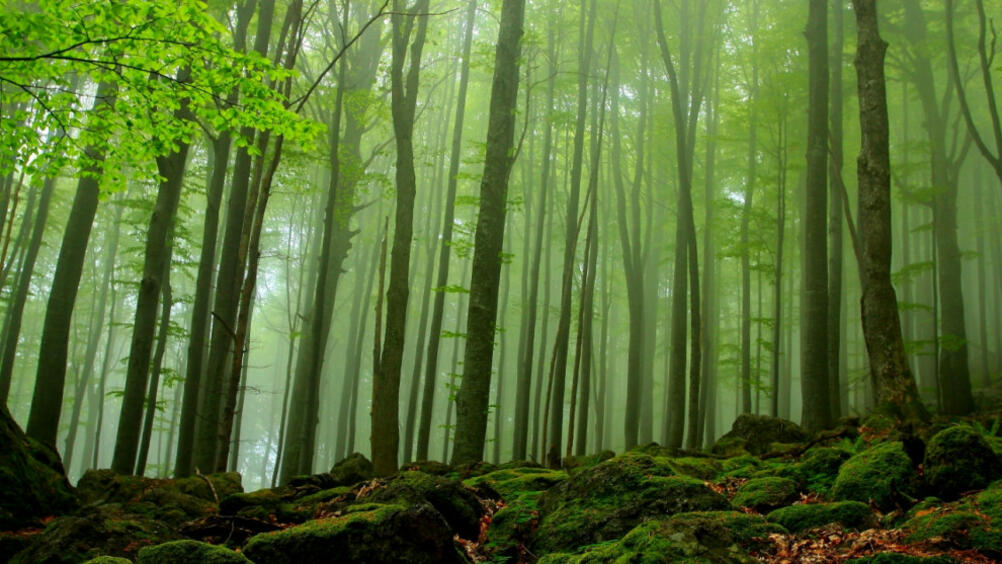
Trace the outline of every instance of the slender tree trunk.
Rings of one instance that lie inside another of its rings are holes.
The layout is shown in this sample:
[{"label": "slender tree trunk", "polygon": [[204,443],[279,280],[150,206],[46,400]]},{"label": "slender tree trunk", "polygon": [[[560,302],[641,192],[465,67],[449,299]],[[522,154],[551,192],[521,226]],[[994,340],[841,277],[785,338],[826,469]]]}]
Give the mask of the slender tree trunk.
[{"label": "slender tree trunk", "polygon": [[143,477],[146,468],[157,408],[157,400],[163,361],[170,323],[171,308],[173,304],[173,297],[170,282],[170,259],[165,264],[163,279],[160,321],[155,352],[153,358],[148,397],[146,403],[145,415],[135,470],[135,475]]},{"label": "slender tree trunk", "polygon": [[858,165],[859,189],[859,220],[862,248],[861,266],[864,274],[862,305],[862,320],[871,368],[879,402],[892,407],[903,419],[925,421],[928,417],[919,397],[905,355],[895,294],[890,275],[891,255],[891,213],[889,131],[883,62],[887,44],[880,38],[877,21],[876,0],[853,0],[859,37],[856,60],[862,141]]},{"label": "slender tree trunk", "polygon": [[833,36],[829,54],[830,86],[829,97],[830,107],[829,124],[830,146],[828,212],[828,351],[828,372],[829,384],[828,393],[832,421],[841,417],[840,383],[841,333],[843,298],[843,239],[842,194],[845,189],[842,181],[843,161],[843,102],[842,97],[843,83],[842,54],[844,42],[844,0],[832,0],[832,30]]},{"label": "slender tree trunk", "polygon": [[827,242],[828,106],[829,85],[827,15],[827,0],[810,0],[808,22],[805,33],[808,45],[809,81],[806,200],[804,221],[803,300],[804,323],[801,340],[802,388],[802,423],[810,432],[828,428],[832,424],[831,403],[829,399],[828,350],[829,341],[828,334],[829,300]]}]

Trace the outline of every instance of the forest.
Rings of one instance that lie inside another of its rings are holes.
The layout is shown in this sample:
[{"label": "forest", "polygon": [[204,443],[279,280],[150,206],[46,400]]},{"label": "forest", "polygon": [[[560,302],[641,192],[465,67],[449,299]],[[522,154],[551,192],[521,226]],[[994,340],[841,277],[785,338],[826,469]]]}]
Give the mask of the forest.
[{"label": "forest", "polygon": [[1002,560],[1002,130],[998,26],[1002,0],[0,0],[0,561],[61,563],[484,562],[723,562],[984,563]]}]

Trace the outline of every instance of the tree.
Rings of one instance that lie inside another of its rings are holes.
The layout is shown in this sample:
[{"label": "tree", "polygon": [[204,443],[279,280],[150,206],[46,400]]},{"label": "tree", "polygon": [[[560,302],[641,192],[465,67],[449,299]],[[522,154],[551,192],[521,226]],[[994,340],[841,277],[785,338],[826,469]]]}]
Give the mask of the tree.
[{"label": "tree", "polygon": [[804,227],[803,304],[805,324],[802,333],[802,393],[803,403],[802,422],[805,427],[813,431],[827,428],[832,422],[828,374],[828,279],[826,213],[827,208],[828,116],[828,98],[829,76],[827,46],[827,0],[810,0],[806,34],[808,45],[809,75],[806,199]]},{"label": "tree", "polygon": [[861,148],[857,164],[859,184],[859,230],[861,246],[861,267],[863,271],[862,322],[872,376],[876,386],[878,401],[890,408],[902,419],[923,421],[928,419],[909,368],[902,337],[897,301],[890,274],[892,229],[891,222],[891,175],[889,149],[889,128],[883,63],[887,45],[879,36],[876,0],[853,0],[858,30],[858,46],[855,60],[860,108]]},{"label": "tree", "polygon": [[479,212],[476,230],[469,303],[463,380],[457,395],[457,429],[452,464],[470,463],[482,459],[486,430],[498,297],[502,260],[508,182],[514,158],[513,149],[515,114],[518,92],[520,47],[525,0],[504,0],[495,58],[495,68],[491,94],[487,143]]}]

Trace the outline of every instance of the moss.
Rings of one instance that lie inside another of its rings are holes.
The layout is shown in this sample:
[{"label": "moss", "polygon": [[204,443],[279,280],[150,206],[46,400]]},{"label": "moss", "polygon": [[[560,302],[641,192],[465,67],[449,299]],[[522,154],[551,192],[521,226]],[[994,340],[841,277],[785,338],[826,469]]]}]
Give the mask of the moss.
[{"label": "moss", "polygon": [[767,515],[767,519],[771,522],[777,523],[794,533],[832,523],[838,523],[847,528],[854,529],[864,529],[871,528],[875,523],[875,518],[871,509],[864,503],[853,501],[810,504],[799,504],[774,510]]},{"label": "moss", "polygon": [[297,508],[310,508],[319,504],[331,501],[349,495],[353,491],[351,487],[341,486],[324,490],[298,499],[294,502]]},{"label": "moss", "polygon": [[69,512],[77,506],[77,499],[67,479],[58,454],[55,450],[25,436],[5,407],[0,407],[0,529],[11,530],[38,524],[38,518]]},{"label": "moss", "polygon": [[545,490],[567,479],[568,475],[563,471],[557,471],[544,468],[531,467],[505,470],[500,470],[466,480],[464,484],[469,487],[476,488],[486,484],[499,493],[506,501],[511,500],[527,492],[536,492]]},{"label": "moss", "polygon": [[132,564],[131,560],[125,558],[109,556],[99,556],[88,560],[83,564]]},{"label": "moss", "polygon": [[137,556],[136,564],[251,564],[247,557],[226,548],[192,540],[179,540],[141,549]]},{"label": "moss", "polygon": [[750,454],[747,445],[747,439],[740,437],[720,437],[711,448],[712,453],[728,457],[737,457]]},{"label": "moss", "polygon": [[769,534],[786,532],[783,528],[766,522],[762,517],[730,511],[713,511],[681,514],[670,518],[647,521],[637,526],[620,540],[601,543],[586,547],[581,554],[556,554],[543,558],[540,562],[596,563],[601,562],[659,563],[664,562],[717,563],[751,563],[757,561],[747,551],[749,546],[762,543]]},{"label": "moss", "polygon": [[931,488],[941,497],[954,500],[963,492],[983,488],[1002,475],[1002,462],[985,439],[974,429],[966,425],[957,425],[939,432],[929,441],[924,459],[925,476]]},{"label": "moss", "polygon": [[975,497],[975,501],[980,511],[990,518],[993,526],[1002,528],[1002,482],[996,482],[993,486],[980,493]]},{"label": "moss", "polygon": [[685,512],[728,509],[729,505],[724,497],[707,488],[702,481],[687,477],[676,476],[667,459],[629,452],[580,473],[545,492],[540,498],[541,518],[534,545],[537,552],[575,551],[578,547],[618,538],[646,519]]},{"label": "moss", "polygon": [[767,511],[787,505],[797,498],[798,491],[796,482],[790,479],[777,477],[754,478],[741,486],[732,500],[733,505],[740,508],[746,507],[759,511]]},{"label": "moss", "polygon": [[759,458],[747,454],[726,459],[722,463],[720,478],[750,478],[755,474],[768,468],[767,464]]},{"label": "moss", "polygon": [[720,462],[713,458],[693,457],[670,458],[669,465],[674,471],[679,474],[703,480],[712,480],[722,471],[722,466]]},{"label": "moss", "polygon": [[912,463],[900,442],[881,443],[854,456],[842,464],[832,490],[833,497],[838,500],[873,501],[881,510],[888,510],[897,506],[899,494],[914,496],[917,490],[918,476]]},{"label": "moss", "polygon": [[312,511],[299,509],[291,501],[291,495],[281,489],[264,489],[253,492],[231,494],[221,500],[219,510],[220,514],[269,521],[273,519],[283,522],[289,522],[296,523],[304,521],[312,515]]},{"label": "moss", "polygon": [[774,443],[802,443],[809,439],[810,435],[794,422],[779,418],[760,415],[744,414],[736,419],[730,431],[723,436],[712,448],[712,452],[719,454],[729,454],[738,444],[737,439],[744,439],[743,448],[753,455],[760,455],[770,451],[774,448]]},{"label": "moss", "polygon": [[506,501],[506,506],[493,515],[487,531],[486,543],[489,550],[496,559],[508,558],[517,561],[524,561],[527,555],[524,546],[531,542],[532,535],[538,524],[539,515],[538,506],[538,499],[542,492],[537,491],[524,493]]},{"label": "moss", "polygon": [[367,562],[374,564],[408,562],[419,564],[440,562],[457,564],[466,560],[456,550],[449,527],[436,510],[427,503],[408,507],[392,504],[367,504],[340,516],[314,520],[288,529],[253,536],[244,548],[244,554],[257,564],[330,561],[335,550],[338,562],[351,563]]},{"label": "moss", "polygon": [[1002,531],[992,528],[988,519],[983,515],[965,509],[957,510],[951,508],[944,511],[933,511],[913,517],[902,527],[909,533],[906,539],[909,542],[934,541],[963,549],[975,549],[994,556],[1002,555]]},{"label": "moss", "polygon": [[807,491],[824,495],[829,493],[834,484],[840,468],[852,455],[848,451],[833,447],[819,447],[811,449],[801,457],[800,461],[792,467],[792,472]]},{"label": "moss", "polygon": [[212,502],[216,501],[205,479],[211,482],[219,499],[231,494],[243,492],[241,476],[238,472],[208,474],[204,478],[196,476],[165,481],[169,484],[173,481],[173,486],[182,493]]},{"label": "moss", "polygon": [[398,474],[384,481],[359,501],[377,503],[410,505],[428,502],[441,514],[452,529],[462,538],[476,539],[480,531],[480,520],[484,513],[480,500],[475,493],[460,482],[419,472],[408,471]]},{"label": "moss", "polygon": [[615,457],[615,453],[610,450],[600,452],[584,456],[571,456],[565,457],[562,461],[562,469],[569,474],[574,474],[580,471],[594,466],[604,461]]}]

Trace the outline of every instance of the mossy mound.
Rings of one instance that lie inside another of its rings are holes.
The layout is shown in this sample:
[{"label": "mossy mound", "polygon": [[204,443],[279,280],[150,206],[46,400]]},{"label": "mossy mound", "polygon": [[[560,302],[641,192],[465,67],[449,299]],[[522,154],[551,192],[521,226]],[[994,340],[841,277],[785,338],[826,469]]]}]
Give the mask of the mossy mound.
[{"label": "mossy mound", "polygon": [[501,470],[497,470],[488,474],[468,479],[463,483],[468,487],[477,488],[487,484],[507,501],[527,492],[536,492],[545,490],[567,479],[567,472],[538,467],[529,467]]},{"label": "mossy mound", "polygon": [[823,494],[827,494],[833,486],[841,467],[852,455],[848,451],[834,447],[817,447],[809,450],[801,458],[799,462],[792,467],[792,473],[807,491]]},{"label": "mossy mound", "polygon": [[938,496],[948,499],[955,499],[965,491],[981,489],[1002,475],[1002,462],[985,439],[976,431],[967,425],[957,425],[938,432],[929,442],[926,450],[924,465],[926,478],[931,488]]},{"label": "mossy mound", "polygon": [[681,457],[677,458],[670,458],[669,463],[670,467],[678,474],[708,481],[713,479],[722,471],[722,464],[717,460],[712,458],[694,457]]},{"label": "mossy mound", "polygon": [[989,488],[977,495],[974,499],[979,510],[990,518],[996,527],[1002,527],[1002,480],[992,484]]},{"label": "mossy mound", "polygon": [[335,464],[331,469],[329,473],[337,483],[335,486],[350,486],[362,481],[366,481],[372,479],[375,475],[374,468],[371,462],[362,454],[355,452]]},{"label": "mossy mound", "polygon": [[320,562],[361,563],[382,564],[465,563],[466,559],[456,548],[451,530],[439,512],[428,503],[406,507],[401,505],[359,504],[342,515],[313,521],[284,530],[257,535],[248,542],[243,551],[247,558],[258,564]]},{"label": "mossy mound", "polygon": [[506,558],[518,562],[526,561],[529,555],[526,546],[531,543],[533,535],[538,525],[539,515],[538,499],[543,492],[525,492],[513,498],[506,498],[506,505],[499,511],[493,515],[487,531],[487,547],[493,557],[502,561]]},{"label": "mossy mound", "polygon": [[465,539],[476,539],[479,534],[480,522],[485,510],[474,492],[458,481],[414,471],[407,471],[381,481],[379,485],[363,497],[357,499],[362,503],[399,504],[407,506],[426,502],[437,510],[456,534]]},{"label": "mossy mound", "polygon": [[192,477],[174,480],[157,479],[117,474],[110,470],[88,470],[78,482],[78,491],[83,502],[90,504],[123,504],[130,512],[139,513],[175,526],[187,521],[204,517],[214,512],[216,505],[213,490],[220,497],[242,493],[240,474],[234,473],[213,474],[203,477]]},{"label": "mossy mound", "polygon": [[220,514],[267,521],[277,521],[287,523],[300,523],[312,516],[312,510],[298,506],[295,502],[295,492],[284,487],[274,489],[265,489],[247,493],[237,493],[229,495],[222,499],[219,506]]},{"label": "mossy mound", "polygon": [[83,564],[132,564],[132,561],[126,558],[117,557],[109,556],[99,556],[88,560]]},{"label": "mossy mound", "polygon": [[784,527],[794,533],[833,523],[839,523],[845,528],[862,530],[873,527],[877,522],[873,512],[866,504],[855,501],[808,504],[798,504],[774,510],[767,515],[767,519]]},{"label": "mossy mound", "polygon": [[810,435],[794,422],[779,418],[752,414],[743,414],[736,419],[730,431],[721,437],[711,449],[715,454],[730,455],[739,446],[753,455],[761,455],[774,449],[774,443],[801,443],[810,439]]},{"label": "mossy mound", "polygon": [[[402,466],[400,470],[420,471],[429,474],[441,476],[446,476],[454,472],[453,467],[442,462],[436,461],[423,460],[408,463]],[[535,463],[527,463],[521,465],[529,466]]]},{"label": "mossy mound", "polygon": [[798,495],[797,483],[792,479],[777,477],[766,477],[752,479],[740,487],[731,502],[735,507],[742,508],[746,507],[761,512],[765,512],[785,506],[797,499]]},{"label": "mossy mound", "polygon": [[875,503],[882,510],[892,509],[899,503],[901,495],[914,496],[918,487],[918,475],[903,447],[901,442],[888,442],[878,444],[854,456],[842,464],[832,489],[832,496],[838,500],[850,500]]},{"label": "mossy mound", "polygon": [[726,498],[706,487],[702,481],[675,475],[667,459],[630,452],[583,471],[545,492],[539,500],[541,518],[534,545],[537,553],[576,550],[582,546],[619,538],[644,520],[686,512],[730,509]]},{"label": "mossy mound", "polygon": [[99,556],[134,558],[138,550],[142,547],[179,539],[179,535],[169,525],[145,515],[123,512],[117,504],[109,504],[88,509],[86,513],[75,515],[59,517],[48,523],[41,533],[34,536],[28,546],[11,559],[11,563],[77,563]]},{"label": "mossy mound", "polygon": [[884,552],[864,557],[849,560],[847,564],[956,564],[957,560],[948,556],[931,556],[927,557],[919,556],[915,556],[893,552]]},{"label": "mossy mound", "polygon": [[740,478],[749,479],[770,468],[762,459],[749,455],[745,454],[739,456],[728,458],[722,461],[721,467],[720,478]]},{"label": "mossy mound", "polygon": [[647,521],[634,528],[621,539],[588,547],[580,554],[555,553],[540,559],[540,564],[554,564],[558,562],[579,563],[620,562],[675,562],[740,564],[758,562],[748,551],[749,546],[759,545],[772,533],[785,533],[784,528],[767,522],[760,516],[748,515],[731,511],[712,511],[680,514],[669,518]]},{"label": "mossy mound", "polygon": [[986,516],[967,509],[950,507],[943,510],[933,510],[921,512],[904,524],[902,528],[908,531],[907,542],[927,541],[952,548],[967,549],[974,549],[993,557],[1002,556],[1002,530],[992,526],[991,521]]},{"label": "mossy mound", "polygon": [[9,413],[6,406],[0,406],[0,530],[13,530],[37,524],[42,517],[69,512],[77,506],[77,499],[66,477],[57,453],[50,448],[26,437]]},{"label": "mossy mound", "polygon": [[609,449],[601,452],[582,456],[569,456],[562,459],[562,469],[569,474],[574,474],[580,471],[594,466],[604,461],[615,457],[615,453]]},{"label": "mossy mound", "polygon": [[241,554],[220,546],[191,540],[179,540],[143,548],[137,555],[136,564],[251,564],[250,560]]}]

